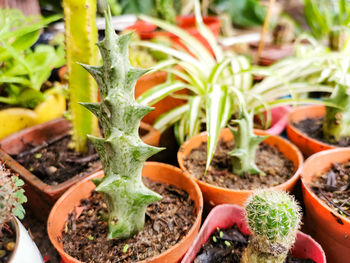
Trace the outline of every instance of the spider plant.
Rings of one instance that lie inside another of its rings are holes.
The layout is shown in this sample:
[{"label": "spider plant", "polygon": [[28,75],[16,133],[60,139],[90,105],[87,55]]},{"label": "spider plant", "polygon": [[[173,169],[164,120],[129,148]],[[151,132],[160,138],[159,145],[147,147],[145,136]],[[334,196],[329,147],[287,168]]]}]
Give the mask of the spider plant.
[{"label": "spider plant", "polygon": [[[234,102],[234,94],[235,90],[241,91],[246,101],[247,111],[259,113],[267,110],[274,105],[311,102],[309,99],[295,97],[301,93],[316,91],[331,91],[332,87],[325,87],[318,85],[309,85],[297,83],[286,85],[287,81],[279,80],[274,74],[274,68],[254,68],[246,57],[224,52],[217,43],[215,38],[211,32],[204,24],[201,16],[199,2],[195,0],[195,12],[197,29],[210,45],[214,56],[197,40],[182,29],[158,19],[142,16],[140,18],[153,24],[178,36],[191,54],[181,49],[148,42],[138,42],[139,45],[168,54],[171,58],[158,64],[155,68],[165,70],[178,78],[171,78],[166,82],[151,89],[138,98],[139,103],[151,106],[168,95],[179,96],[173,93],[182,89],[188,89],[191,94],[181,97],[187,99],[187,103],[176,108],[162,115],[156,120],[154,127],[162,131],[174,125],[176,138],[180,144],[200,132],[202,124],[205,124],[208,134],[207,165],[208,169],[216,147],[220,130],[225,126],[233,115],[237,114],[238,109]],[[253,76],[255,72],[270,76],[258,85],[253,85]],[[278,98],[292,94],[295,98],[280,99]],[[265,122],[269,124],[271,119],[269,113]],[[275,85],[276,77],[279,81],[279,85]]]}]

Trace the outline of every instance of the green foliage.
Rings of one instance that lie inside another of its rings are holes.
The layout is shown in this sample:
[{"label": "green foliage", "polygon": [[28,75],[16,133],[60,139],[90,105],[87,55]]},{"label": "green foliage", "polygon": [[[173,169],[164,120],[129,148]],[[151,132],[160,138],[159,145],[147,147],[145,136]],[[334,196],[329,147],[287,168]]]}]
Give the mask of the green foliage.
[{"label": "green foliage", "polygon": [[55,47],[48,45],[41,44],[36,46],[32,49],[32,45],[38,40],[41,29],[48,24],[59,19],[61,16],[54,16],[46,18],[38,17],[25,17],[19,10],[7,9],[0,9],[0,23],[2,26],[0,30],[0,88],[5,96],[0,96],[0,102],[29,108],[33,108],[39,103],[45,100],[45,96],[41,91],[44,82],[47,81],[53,69],[61,66],[65,63],[64,54],[64,46],[62,45]]},{"label": "green foliage", "polygon": [[148,158],[162,149],[146,145],[139,137],[139,127],[141,119],[153,109],[139,104],[134,100],[134,89],[137,79],[148,71],[144,69],[138,69],[131,66],[129,60],[128,49],[131,33],[118,37],[112,28],[110,13],[105,13],[106,24],[105,39],[97,44],[104,64],[100,67],[83,65],[97,81],[101,99],[101,103],[81,103],[97,116],[101,124],[105,138],[100,138],[89,136],[95,147],[103,164],[105,175],[103,179],[97,183],[97,190],[103,197],[107,204],[108,210],[108,238],[128,238],[143,228],[146,208],[150,204],[161,199],[161,196],[145,187],[142,181],[142,170],[143,164]]},{"label": "green foliage", "polygon": [[238,93],[239,101],[239,107],[238,118],[232,122],[237,125],[237,130],[231,126],[230,128],[234,136],[235,145],[233,150],[228,153],[231,157],[231,161],[233,169],[233,173],[238,175],[253,174],[264,174],[257,166],[255,162],[255,158],[257,149],[259,145],[268,136],[263,136],[255,135],[253,131],[253,120],[254,114],[253,112],[249,113],[247,111],[243,96]]},{"label": "green foliage", "polygon": [[22,206],[27,200],[26,196],[24,194],[24,190],[21,188],[24,184],[24,182],[16,176],[12,174],[9,170],[5,168],[1,162],[0,167],[0,234],[1,236],[1,231],[5,223],[6,223],[10,220],[12,216],[16,216],[22,220],[25,212]]},{"label": "green foliage", "polygon": [[332,143],[336,143],[340,142],[345,144],[350,141],[350,95],[347,87],[343,85],[338,84],[334,91],[332,95],[327,101],[337,105],[337,107],[326,107],[326,113],[325,118],[323,124],[323,132],[325,139]]},{"label": "green foliage", "polygon": [[92,134],[96,135],[99,133],[97,119],[87,110],[78,104],[80,102],[96,102],[98,93],[97,89],[97,85],[93,78],[78,64],[78,62],[88,64],[96,65],[98,62],[98,51],[95,44],[98,40],[96,22],[95,24],[96,14],[96,0],[62,0],[65,18],[65,32],[66,50],[69,92],[70,109],[72,116],[73,131],[72,138],[72,144],[77,152],[85,152],[87,149],[87,134]]},{"label": "green foliage", "polygon": [[151,15],[155,15],[154,0],[119,0],[119,4],[122,8],[122,13],[125,14],[140,14]]},{"label": "green foliage", "polygon": [[172,0],[155,0],[155,5],[158,15],[158,17],[170,23],[175,23],[176,13],[176,11],[174,5],[174,1]]},{"label": "green foliage", "polygon": [[212,4],[212,8],[218,13],[222,13],[224,12],[229,13],[232,23],[235,25],[243,27],[250,27],[262,25],[264,22],[266,11],[265,7],[260,4],[258,0],[234,0],[236,1],[228,0],[215,0]]},{"label": "green foliage", "polygon": [[282,191],[270,190],[260,190],[248,198],[245,207],[245,212],[246,218],[251,234],[251,239],[248,246],[243,253],[241,263],[266,263],[270,262],[279,263],[283,263],[286,257],[288,252],[294,243],[299,226],[301,221],[300,208],[294,199],[286,193]]}]

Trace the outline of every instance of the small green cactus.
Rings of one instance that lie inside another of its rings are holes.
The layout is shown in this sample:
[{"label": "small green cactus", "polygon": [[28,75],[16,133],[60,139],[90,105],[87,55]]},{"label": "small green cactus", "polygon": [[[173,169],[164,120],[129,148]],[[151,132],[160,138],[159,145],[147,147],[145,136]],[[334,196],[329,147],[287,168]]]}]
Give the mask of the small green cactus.
[{"label": "small green cactus", "polygon": [[339,84],[334,90],[334,91],[331,97],[326,101],[331,102],[339,107],[326,107],[326,113],[323,125],[323,131],[325,139],[331,143],[342,143],[346,146],[350,139],[350,95],[347,87]]},{"label": "small green cactus", "polygon": [[10,171],[4,167],[5,166],[0,162],[0,234],[1,236],[1,231],[4,225],[10,220],[12,216],[16,216],[22,220],[25,212],[23,206],[22,208],[22,203],[24,203],[28,200],[24,194],[24,190],[20,187],[24,185],[24,182],[16,176],[11,175]]},{"label": "small green cactus", "polygon": [[101,99],[101,103],[80,103],[97,116],[101,124],[105,138],[89,137],[93,143],[103,165],[105,176],[99,182],[95,182],[97,186],[96,190],[100,193],[106,202],[108,209],[108,238],[128,238],[143,228],[145,219],[145,212],[148,205],[161,199],[161,196],[147,188],[142,181],[142,166],[149,157],[163,149],[147,145],[139,137],[139,127],[141,119],[153,109],[137,103],[134,98],[134,89],[137,79],[149,70],[138,69],[131,66],[129,60],[128,49],[131,33],[118,37],[111,24],[110,11],[105,14],[106,26],[105,39],[97,44],[104,64],[100,67],[83,65],[95,79],[98,84]]},{"label": "small green cactus", "polygon": [[244,251],[242,255],[241,263],[283,263],[289,251],[294,243],[301,219],[300,208],[294,199],[285,192],[277,190],[259,190],[248,199],[245,206],[245,214],[251,234],[251,238],[248,246]]}]

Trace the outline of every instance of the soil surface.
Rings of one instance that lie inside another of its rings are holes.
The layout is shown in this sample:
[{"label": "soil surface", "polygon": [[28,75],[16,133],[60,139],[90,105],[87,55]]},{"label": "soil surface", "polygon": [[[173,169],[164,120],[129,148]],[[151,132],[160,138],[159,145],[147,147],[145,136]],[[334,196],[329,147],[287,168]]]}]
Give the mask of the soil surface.
[{"label": "soil surface", "polygon": [[0,234],[0,263],[7,263],[9,259],[12,254],[13,249],[14,250],[16,242],[16,234],[14,230],[8,225],[10,224],[5,224],[2,230],[0,228],[1,233]]},{"label": "soil surface", "polygon": [[305,119],[293,124],[295,127],[312,138],[328,144],[340,147],[349,147],[350,145],[350,138],[348,137],[343,139],[336,143],[331,143],[327,141],[324,137],[323,132],[323,127],[322,129],[324,119],[323,117],[321,118],[309,118]]},{"label": "soil surface", "polygon": [[295,168],[293,163],[288,159],[276,148],[264,143],[261,143],[258,148],[256,156],[256,164],[266,175],[252,175],[248,174],[241,176],[236,175],[232,173],[232,166],[228,152],[234,148],[234,142],[232,141],[225,142],[220,140],[209,169],[206,175],[204,176],[207,152],[207,143],[203,142],[199,148],[193,149],[191,153],[185,159],[184,164],[191,174],[200,180],[213,185],[233,189],[239,189],[244,190],[272,187],[281,184],[293,176]]},{"label": "soil surface", "polygon": [[334,163],[329,171],[315,176],[313,181],[311,185],[313,190],[317,196],[335,211],[342,215],[346,217],[350,217],[350,159],[346,162],[342,163]]},{"label": "soil surface", "polygon": [[[248,244],[249,236],[241,233],[236,224],[232,228],[223,230],[217,229],[211,236],[208,240],[202,247],[193,263],[240,263],[241,256],[244,249]],[[294,258],[290,254],[284,262],[285,263],[315,263],[315,261],[308,259],[298,259]]]},{"label": "soil surface", "polygon": [[62,243],[63,241],[65,251],[72,256],[84,262],[99,262],[103,263],[130,262],[137,262],[158,255],[177,243],[185,236],[192,226],[196,217],[196,208],[193,201],[186,192],[174,186],[170,185],[153,182],[149,180],[144,180],[144,183],[151,189],[163,196],[162,200],[151,205],[147,208],[145,226],[143,230],[133,237],[126,240],[107,240],[107,222],[100,217],[107,212],[106,205],[98,193],[93,192],[90,198],[82,200],[80,206],[85,207],[80,216],[76,220],[76,213],[71,213],[66,224],[66,228],[63,232]]},{"label": "soil surface", "polygon": [[29,234],[37,246],[46,263],[60,263],[60,257],[58,253],[51,243],[48,236],[47,231],[46,224],[36,219],[34,215],[33,216],[28,208],[26,212],[24,219],[20,220],[27,230]]},{"label": "soil surface", "polygon": [[84,178],[84,175],[88,174],[101,168],[101,164],[98,156],[90,142],[89,145],[87,154],[76,153],[72,148],[68,147],[71,140],[71,135],[65,135],[57,138],[52,141],[44,143],[38,146],[30,147],[24,151],[17,155],[13,156],[18,162],[44,182],[50,185],[56,185],[65,181],[77,175]]}]

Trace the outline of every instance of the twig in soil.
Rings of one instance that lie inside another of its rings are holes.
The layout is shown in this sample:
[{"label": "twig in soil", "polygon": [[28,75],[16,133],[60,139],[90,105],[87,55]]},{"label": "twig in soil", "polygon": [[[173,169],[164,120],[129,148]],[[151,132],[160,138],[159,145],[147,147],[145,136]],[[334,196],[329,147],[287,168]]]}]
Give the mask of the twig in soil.
[{"label": "twig in soil", "polygon": [[78,163],[82,164],[97,160],[99,158],[97,153],[90,155],[89,156],[78,159],[67,159],[64,161],[68,162],[73,163]]},{"label": "twig in soil", "polygon": [[19,159],[26,155],[31,154],[32,154],[39,151],[44,148],[47,147],[52,144],[58,141],[67,136],[69,135],[65,134],[62,134],[50,140],[46,141],[41,144],[26,151],[24,151],[15,156],[17,157],[15,158]]},{"label": "twig in soil", "polygon": [[342,209],[335,203],[330,199],[320,190],[320,194],[332,205],[337,208],[337,210],[341,212],[348,217],[350,217],[350,214]]}]

